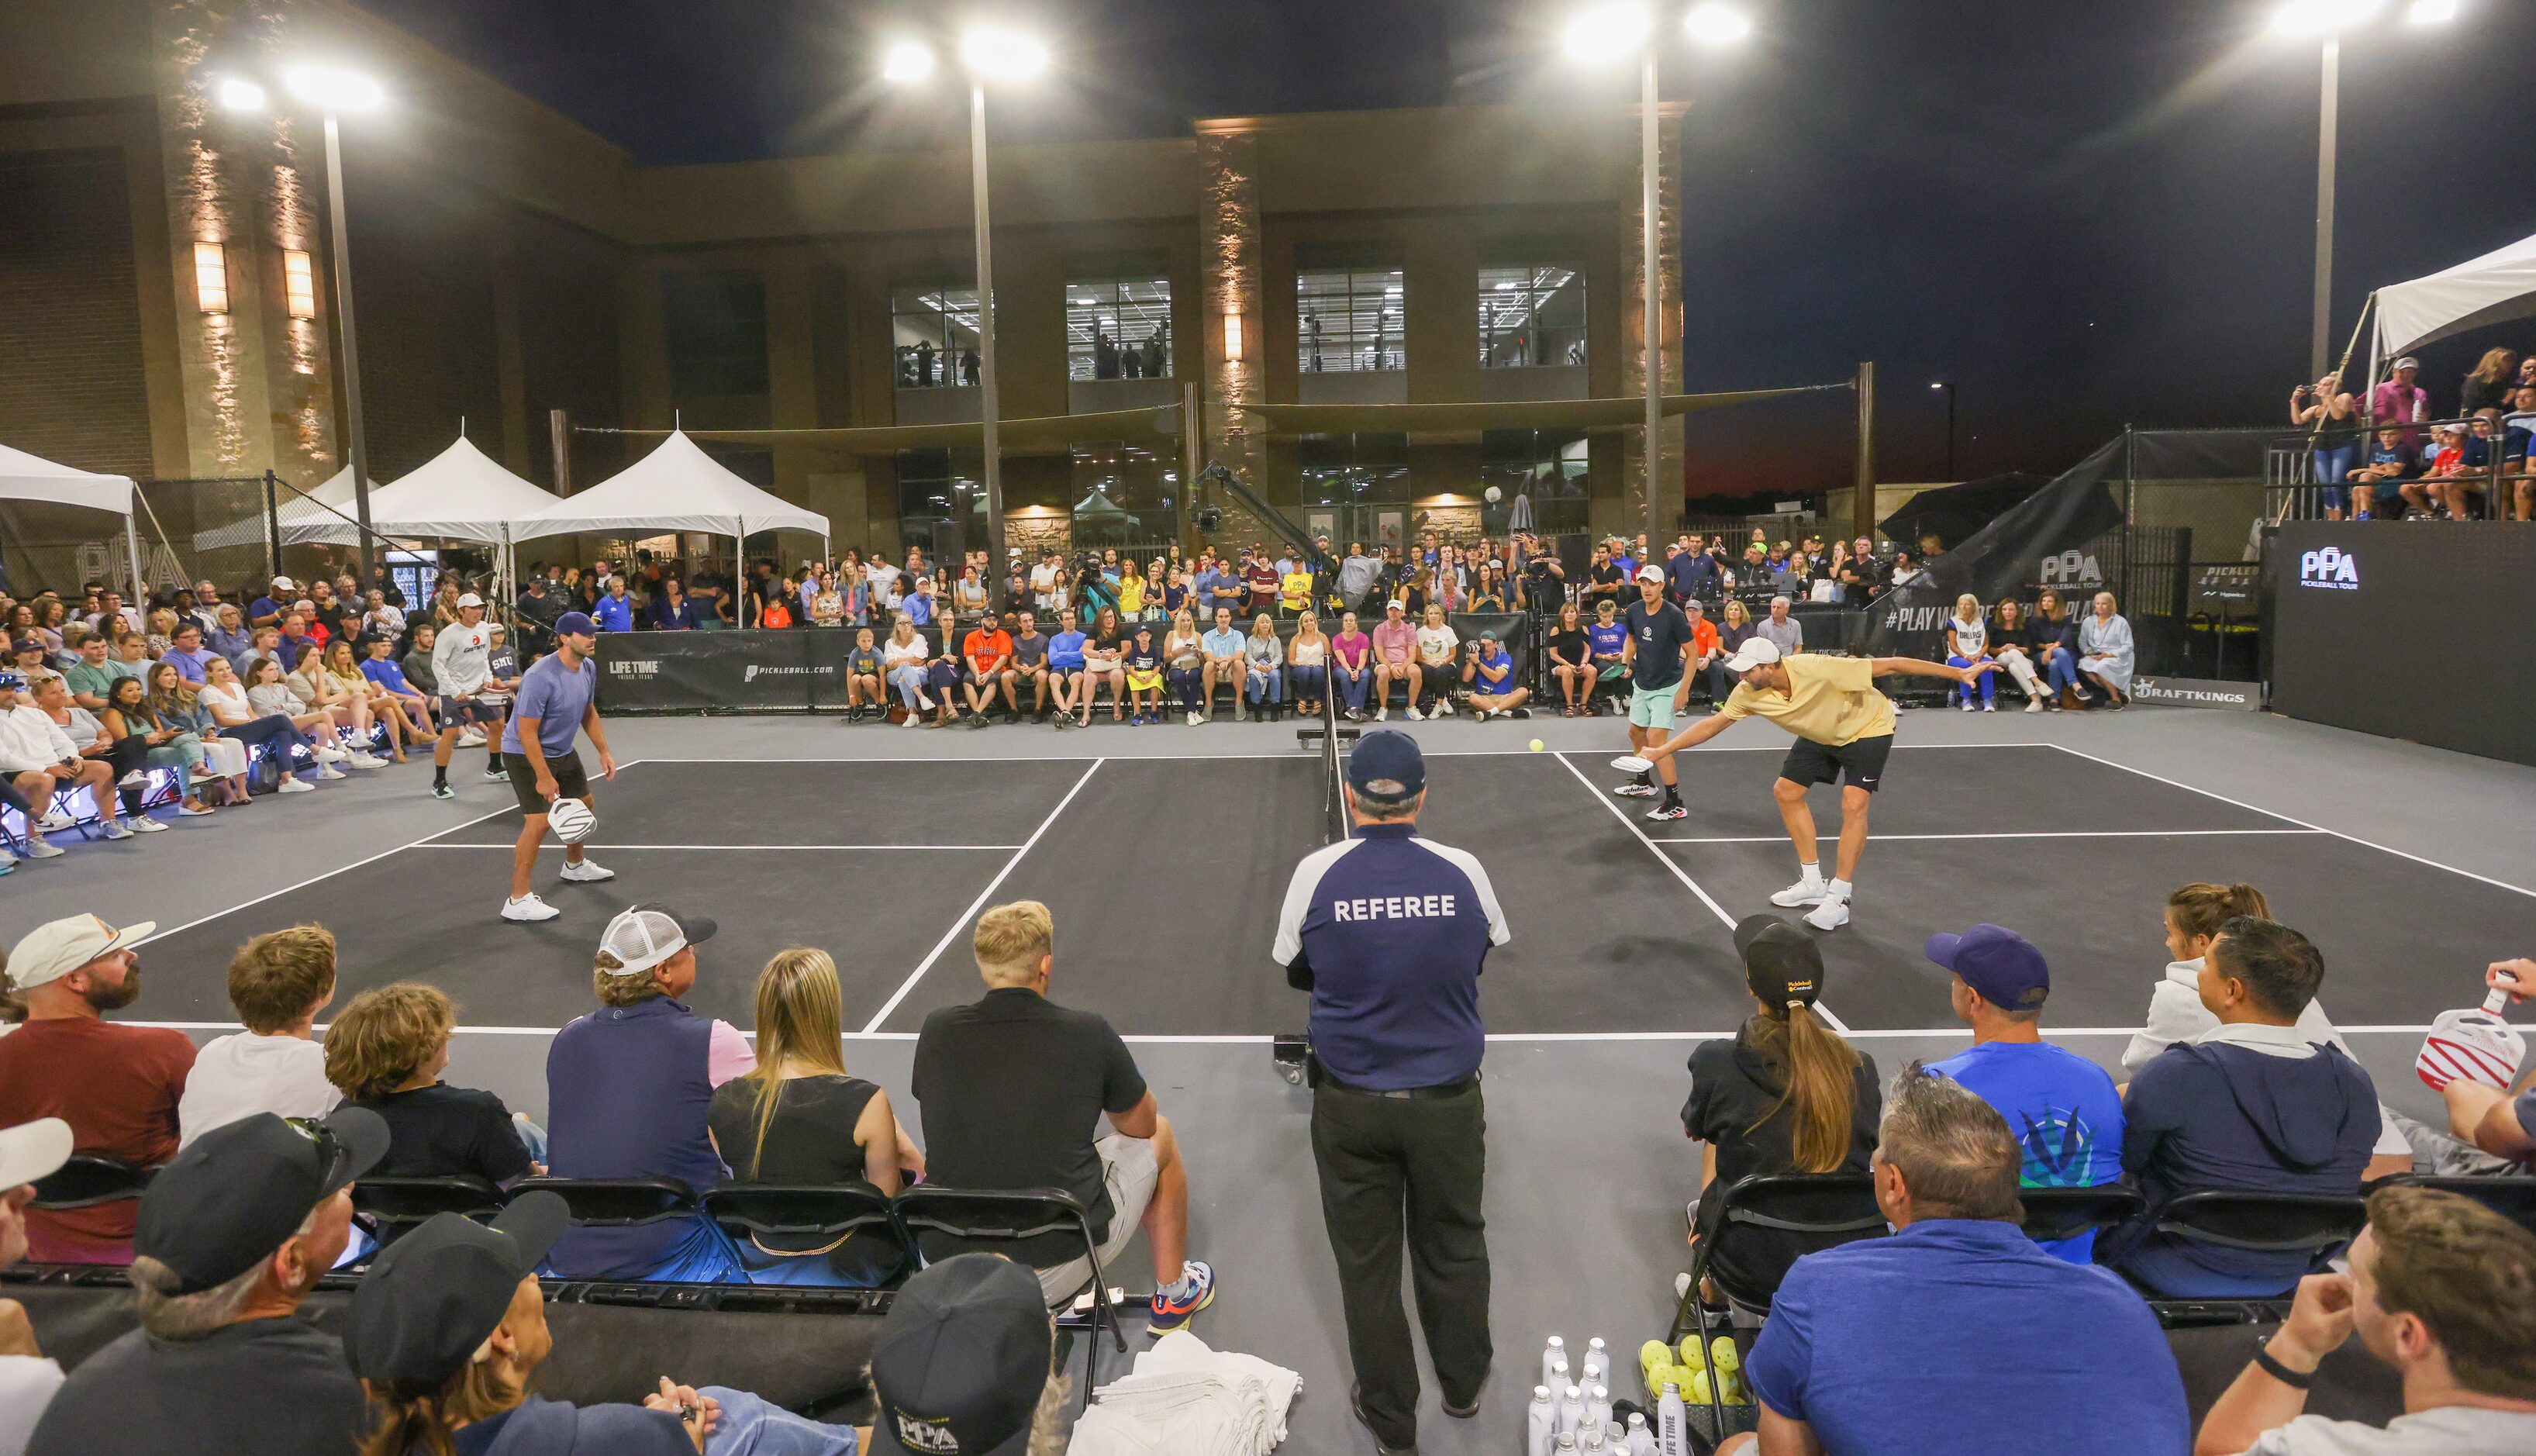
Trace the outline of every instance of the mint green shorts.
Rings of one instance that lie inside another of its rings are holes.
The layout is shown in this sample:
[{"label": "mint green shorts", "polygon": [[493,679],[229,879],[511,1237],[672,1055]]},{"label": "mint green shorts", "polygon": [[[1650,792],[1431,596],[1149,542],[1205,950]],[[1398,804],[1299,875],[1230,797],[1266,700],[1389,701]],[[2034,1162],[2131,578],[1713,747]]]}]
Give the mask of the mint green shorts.
[{"label": "mint green shorts", "polygon": [[1633,687],[1629,710],[1629,721],[1632,726],[1644,728],[1671,729],[1675,723],[1674,702],[1676,687],[1669,686],[1659,689]]}]

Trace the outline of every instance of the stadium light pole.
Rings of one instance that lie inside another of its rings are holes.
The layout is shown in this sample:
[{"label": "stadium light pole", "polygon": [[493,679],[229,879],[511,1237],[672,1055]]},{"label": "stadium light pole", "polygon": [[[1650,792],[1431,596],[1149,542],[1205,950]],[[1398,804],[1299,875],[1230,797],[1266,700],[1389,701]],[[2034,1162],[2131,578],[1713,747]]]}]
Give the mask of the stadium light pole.
[{"label": "stadium light pole", "polygon": [[[2343,32],[2373,19],[2383,6],[2383,0],[2286,0],[2274,14],[2273,31],[2286,36],[2322,39],[2310,376],[2322,377],[2330,357],[2331,283],[2335,219],[2340,43]],[[2459,0],[2413,0],[2407,11],[2408,22],[2416,26],[2440,25],[2456,19]]]},{"label": "stadium light pole", "polygon": [[1944,478],[1951,483],[1956,479],[1955,464],[1956,416],[1956,386],[1952,381],[1933,381],[1930,387],[1933,391],[1943,391],[1945,398],[1945,458]]},{"label": "stadium light pole", "polygon": [[[995,610],[1006,605],[1008,575],[1000,479],[999,408],[984,90],[989,83],[1024,83],[1045,72],[1050,59],[1046,44],[1033,35],[1006,28],[980,26],[963,32],[956,51],[970,82],[970,139],[981,368],[982,477],[985,497],[988,563],[986,590]],[[936,66],[932,50],[919,41],[894,42],[884,53],[883,76],[895,85],[919,84],[929,78]]]},{"label": "stadium light pole", "polygon": [[[1658,486],[1661,453],[1663,373],[1661,335],[1660,206],[1659,45],[1653,8],[1636,0],[1603,0],[1574,13],[1561,30],[1561,47],[1571,60],[1587,64],[1616,62],[1635,52],[1640,62],[1640,110],[1644,373],[1645,491],[1644,527],[1652,549],[1665,536],[1667,525]],[[1739,11],[1716,0],[1703,0],[1682,13],[1684,36],[1704,46],[1725,48],[1747,37],[1751,23]]]}]

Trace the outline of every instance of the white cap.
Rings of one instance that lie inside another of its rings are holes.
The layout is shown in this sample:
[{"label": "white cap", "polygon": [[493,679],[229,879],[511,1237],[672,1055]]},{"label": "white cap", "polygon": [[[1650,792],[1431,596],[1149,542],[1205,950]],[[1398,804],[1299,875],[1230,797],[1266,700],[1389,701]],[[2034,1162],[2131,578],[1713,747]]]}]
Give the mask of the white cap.
[{"label": "white cap", "polygon": [[709,918],[682,916],[659,904],[637,905],[617,915],[604,930],[601,949],[623,964],[609,974],[626,978],[644,975],[689,946],[712,938],[719,926]]},{"label": "white cap", "polygon": [[2390,373],[2409,368],[2416,369],[2420,367],[2418,360],[2410,355],[2398,357],[2390,366]]},{"label": "white cap", "polygon": [[1650,564],[1639,567],[1634,579],[1641,583],[1663,584],[1666,579],[1663,568]]},{"label": "white cap", "polygon": [[457,605],[462,608],[472,606],[481,608],[484,604],[483,599],[477,594],[471,592],[463,595],[458,599]]},{"label": "white cap", "polygon": [[1740,674],[1756,666],[1782,661],[1782,654],[1776,643],[1757,634],[1747,640],[1724,665],[1730,670]]},{"label": "white cap", "polygon": [[43,1117],[0,1130],[0,1192],[31,1183],[61,1169],[75,1149],[74,1133],[67,1122],[57,1117]]},{"label": "white cap", "polygon": [[54,981],[109,953],[131,946],[156,931],[155,921],[140,921],[119,930],[93,914],[60,918],[38,926],[20,939],[9,955],[8,974],[10,983],[21,992]]},{"label": "white cap", "polygon": [[292,592],[297,590],[295,583],[289,578],[285,576],[275,576],[271,582],[271,588],[276,591]]}]

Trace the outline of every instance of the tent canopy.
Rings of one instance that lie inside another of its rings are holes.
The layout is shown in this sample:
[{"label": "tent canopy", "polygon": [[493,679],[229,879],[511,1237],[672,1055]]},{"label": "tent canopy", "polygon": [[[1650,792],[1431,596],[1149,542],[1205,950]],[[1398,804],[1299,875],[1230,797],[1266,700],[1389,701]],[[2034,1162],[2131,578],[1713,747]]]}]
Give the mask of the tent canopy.
[{"label": "tent canopy", "polygon": [[[282,489],[275,510],[283,545],[356,543],[359,536],[355,520],[356,508],[351,473],[349,467],[305,495]],[[192,547],[198,552],[240,547],[263,547],[269,539],[264,512],[259,511],[195,535]],[[374,479],[369,486],[374,510],[383,489]],[[374,513],[373,534],[380,534]]]},{"label": "tent canopy", "polygon": [[556,504],[558,498],[497,465],[462,436],[435,458],[371,495],[373,532],[400,537],[440,537],[497,543],[513,524],[538,515]]},{"label": "tent canopy", "polygon": [[81,471],[0,444],[0,498],[70,505],[129,516],[133,509],[134,482],[131,477]]},{"label": "tent canopy", "polygon": [[2536,235],[2417,280],[2378,288],[2377,295],[2376,353],[2380,360],[2404,353],[2430,343],[2479,327],[2536,315]]},{"label": "tent canopy", "polygon": [[578,494],[553,501],[537,515],[514,523],[515,541],[566,534],[621,535],[633,532],[695,532],[733,536],[776,530],[798,531],[827,537],[830,525],[824,516],[791,504],[753,485],[710,458],[683,431],[673,431],[659,447],[628,469]]}]

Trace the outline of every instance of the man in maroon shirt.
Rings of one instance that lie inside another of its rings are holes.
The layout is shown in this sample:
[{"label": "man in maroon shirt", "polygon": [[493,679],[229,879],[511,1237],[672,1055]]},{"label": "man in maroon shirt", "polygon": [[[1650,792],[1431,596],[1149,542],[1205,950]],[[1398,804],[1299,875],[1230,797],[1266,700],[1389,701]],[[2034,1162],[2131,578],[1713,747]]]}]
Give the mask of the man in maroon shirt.
[{"label": "man in maroon shirt", "polygon": [[1241,576],[1249,596],[1249,614],[1273,613],[1277,605],[1280,578],[1273,561],[1260,549],[1245,547],[1242,552]]},{"label": "man in maroon shirt", "polygon": [[[11,951],[7,971],[10,985],[29,1010],[26,1024],[0,1040],[0,1127],[53,1115],[71,1124],[76,1151],[152,1169],[171,1159],[179,1146],[178,1105],[196,1054],[192,1042],[178,1031],[108,1024],[101,1015],[133,1003],[142,985],[133,945],[153,933],[155,921],[118,929],[87,914],[48,922],[28,933]],[[129,1263],[137,1201],[114,1200],[75,1210],[27,1210],[30,1257],[36,1262]]]}]

